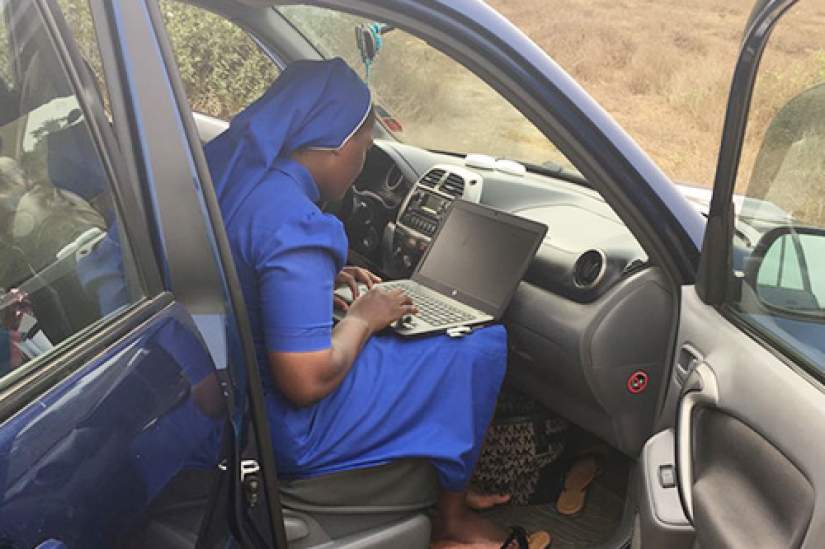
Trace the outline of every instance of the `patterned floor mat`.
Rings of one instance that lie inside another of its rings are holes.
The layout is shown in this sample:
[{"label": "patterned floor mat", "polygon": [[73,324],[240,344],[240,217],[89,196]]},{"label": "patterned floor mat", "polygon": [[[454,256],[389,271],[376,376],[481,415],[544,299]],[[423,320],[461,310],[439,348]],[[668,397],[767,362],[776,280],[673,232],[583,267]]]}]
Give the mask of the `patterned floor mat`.
[{"label": "patterned floor mat", "polygon": [[579,549],[608,540],[614,532],[620,521],[624,505],[624,500],[597,480],[590,489],[585,506],[582,512],[572,518],[558,514],[553,504],[547,504],[523,506],[504,506],[485,512],[485,515],[503,526],[517,524],[525,527],[528,531],[545,530],[551,533],[553,537],[552,549]]}]

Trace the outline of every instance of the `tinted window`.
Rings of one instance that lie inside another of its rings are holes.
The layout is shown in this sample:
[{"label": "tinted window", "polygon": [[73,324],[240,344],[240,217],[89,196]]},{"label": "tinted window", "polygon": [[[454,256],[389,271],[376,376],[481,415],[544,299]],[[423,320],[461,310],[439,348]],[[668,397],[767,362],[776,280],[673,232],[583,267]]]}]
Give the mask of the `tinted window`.
[{"label": "tinted window", "polygon": [[95,78],[99,94],[109,114],[109,97],[105,82],[100,53],[89,7],[88,0],[57,0],[66,23],[71,31],[85,63]]},{"label": "tinted window", "polygon": [[[820,26],[812,23],[819,11],[812,5],[801,5],[780,21],[767,46],[754,91],[746,139],[737,181],[737,233],[733,268],[744,281],[742,295],[733,305],[745,320],[776,343],[779,347],[821,372],[825,372],[825,157],[822,153],[825,142],[825,89],[822,50],[815,46],[821,42]],[[793,64],[787,62],[789,44],[795,44]]]},{"label": "tinted window", "polygon": [[0,316],[0,363],[1,385],[27,371],[26,363],[50,351],[103,319],[142,297],[141,286],[127,275],[125,234],[121,231],[108,177],[82,108],[67,74],[46,32],[38,10],[33,2],[1,2],[4,26],[0,43],[0,59],[10,59],[10,69],[0,83]]}]

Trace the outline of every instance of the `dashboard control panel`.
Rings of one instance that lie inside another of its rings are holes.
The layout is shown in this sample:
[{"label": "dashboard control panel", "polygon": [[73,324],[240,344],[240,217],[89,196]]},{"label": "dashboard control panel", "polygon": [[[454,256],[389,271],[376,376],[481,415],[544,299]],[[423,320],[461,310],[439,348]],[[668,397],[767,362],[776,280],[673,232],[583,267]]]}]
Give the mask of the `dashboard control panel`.
[{"label": "dashboard control panel", "polygon": [[413,229],[423,234],[428,237],[432,237],[438,227],[441,218],[453,200],[439,195],[433,191],[421,190],[415,190],[407,206],[406,210],[399,220],[399,223],[408,228]]},{"label": "dashboard control panel", "polygon": [[457,166],[447,165],[436,165],[416,182],[399,210],[396,222],[388,225],[385,237],[385,256],[384,267],[387,272],[395,276],[408,276],[428,247],[452,201],[458,198],[474,202],[480,202],[483,178],[474,172]]}]

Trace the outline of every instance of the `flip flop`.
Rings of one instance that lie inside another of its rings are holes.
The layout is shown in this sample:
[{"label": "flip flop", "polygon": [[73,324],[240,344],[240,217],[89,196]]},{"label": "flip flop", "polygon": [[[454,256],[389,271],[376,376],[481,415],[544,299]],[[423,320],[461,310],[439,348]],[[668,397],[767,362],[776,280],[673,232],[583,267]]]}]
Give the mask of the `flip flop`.
[{"label": "flip flop", "polygon": [[588,487],[600,472],[600,468],[597,460],[593,455],[580,457],[571,467],[565,476],[564,487],[557,500],[556,505],[556,510],[561,514],[567,516],[571,516],[581,512],[584,507]]},{"label": "flip flop", "polygon": [[[519,526],[512,526],[508,537],[501,546],[501,549],[530,549],[545,549],[551,545],[552,537],[547,531],[538,531],[528,535],[523,527]],[[511,545],[515,542],[515,546]]]}]

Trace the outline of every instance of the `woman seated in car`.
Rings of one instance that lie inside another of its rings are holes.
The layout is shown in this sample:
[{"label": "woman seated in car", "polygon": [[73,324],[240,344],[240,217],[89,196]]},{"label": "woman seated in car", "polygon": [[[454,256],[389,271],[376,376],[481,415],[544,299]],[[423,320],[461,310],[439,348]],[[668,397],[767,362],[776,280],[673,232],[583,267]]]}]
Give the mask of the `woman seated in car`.
[{"label": "woman seated in car", "polygon": [[466,508],[465,494],[506,368],[506,334],[502,325],[483,328],[460,340],[437,336],[409,341],[381,331],[404,315],[417,313],[415,305],[404,293],[373,288],[356,298],[339,324],[332,325],[334,285],[355,278],[371,287],[380,279],[367,271],[343,266],[349,249],[342,222],[319,209],[318,202],[341,199],[363,168],[375,122],[369,89],[341,59],[326,61],[301,61],[290,65],[263,96],[234,118],[229,128],[205,148],[250,317],[258,361],[262,367],[272,439],[280,474],[289,477],[307,477],[382,464],[402,458],[427,458],[436,469],[441,488],[434,536],[435,540],[499,546],[507,533]]}]

